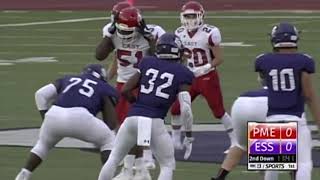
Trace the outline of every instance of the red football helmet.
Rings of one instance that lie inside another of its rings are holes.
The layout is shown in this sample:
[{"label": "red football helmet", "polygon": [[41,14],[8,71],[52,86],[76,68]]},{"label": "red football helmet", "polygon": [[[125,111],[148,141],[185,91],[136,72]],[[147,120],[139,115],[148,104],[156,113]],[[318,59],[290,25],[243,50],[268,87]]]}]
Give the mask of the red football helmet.
[{"label": "red football helmet", "polygon": [[142,18],[138,9],[132,6],[131,6],[120,11],[117,21],[116,20],[117,35],[121,38],[125,40],[132,40],[135,36],[137,33],[137,29]]},{"label": "red football helmet", "polygon": [[190,31],[194,30],[198,28],[203,24],[204,18],[204,9],[202,5],[198,2],[194,1],[190,1],[188,2],[182,6],[180,17],[181,23],[186,29]]},{"label": "red football helmet", "polygon": [[126,8],[131,7],[131,3],[130,5],[127,1],[121,1],[123,2],[119,2],[113,6],[111,13],[111,19],[112,23],[115,19],[114,20],[115,16],[117,16],[121,10]]}]

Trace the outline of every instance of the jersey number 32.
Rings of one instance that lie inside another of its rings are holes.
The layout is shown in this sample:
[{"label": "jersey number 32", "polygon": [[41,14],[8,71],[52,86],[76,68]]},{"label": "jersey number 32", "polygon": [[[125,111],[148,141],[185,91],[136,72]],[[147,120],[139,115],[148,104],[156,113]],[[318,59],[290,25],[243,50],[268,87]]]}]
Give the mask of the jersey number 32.
[{"label": "jersey number 32", "polygon": [[[174,76],[173,74],[165,72],[161,74],[159,74],[159,71],[155,69],[151,68],[147,70],[145,75],[149,77],[150,77],[147,85],[141,85],[140,92],[145,94],[149,94],[153,92],[154,88],[156,88],[155,96],[163,98],[165,99],[168,99],[170,95],[162,91],[165,89],[171,86]],[[155,82],[159,75],[160,79],[166,80],[164,83],[156,87],[155,86]]]}]

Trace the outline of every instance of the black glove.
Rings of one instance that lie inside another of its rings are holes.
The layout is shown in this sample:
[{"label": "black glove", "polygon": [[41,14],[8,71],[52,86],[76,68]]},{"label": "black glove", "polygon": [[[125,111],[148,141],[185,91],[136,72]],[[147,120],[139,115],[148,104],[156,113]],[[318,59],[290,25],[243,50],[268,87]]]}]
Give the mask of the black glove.
[{"label": "black glove", "polygon": [[111,22],[112,23],[110,27],[108,28],[108,32],[112,35],[115,33],[116,29],[116,22],[118,21],[119,13],[116,14],[112,16],[114,16]]},{"label": "black glove", "polygon": [[108,31],[112,36],[115,32],[116,30],[116,26],[114,21],[108,29]]},{"label": "black glove", "polygon": [[151,28],[148,28],[144,19],[142,18],[140,22],[139,23],[138,32],[143,35],[143,37],[149,41],[153,40],[154,38],[152,34],[152,31],[155,29]]}]

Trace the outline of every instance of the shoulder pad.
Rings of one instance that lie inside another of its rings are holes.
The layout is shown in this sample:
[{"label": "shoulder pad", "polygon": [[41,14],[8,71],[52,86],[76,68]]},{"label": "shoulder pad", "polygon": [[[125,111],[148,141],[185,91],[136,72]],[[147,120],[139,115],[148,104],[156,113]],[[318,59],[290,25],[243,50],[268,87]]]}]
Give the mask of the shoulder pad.
[{"label": "shoulder pad", "polygon": [[182,33],[185,29],[185,28],[181,26],[182,27],[177,28],[175,32],[176,35]]},{"label": "shoulder pad", "polygon": [[303,55],[310,59],[314,59],[313,58],[311,55],[304,53],[305,54],[301,54]]}]

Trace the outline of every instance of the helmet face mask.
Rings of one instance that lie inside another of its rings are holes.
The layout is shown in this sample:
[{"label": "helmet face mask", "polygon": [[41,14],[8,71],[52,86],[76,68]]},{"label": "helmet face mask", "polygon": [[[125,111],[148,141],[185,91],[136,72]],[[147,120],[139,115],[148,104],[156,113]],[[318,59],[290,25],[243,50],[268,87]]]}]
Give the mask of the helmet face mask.
[{"label": "helmet face mask", "polygon": [[204,10],[201,4],[197,2],[193,1],[191,1],[187,3],[182,7],[182,11],[180,15],[181,24],[189,31],[192,31],[198,29],[204,22]]},{"label": "helmet face mask", "polygon": [[137,28],[139,27],[139,23],[141,20],[142,19],[140,13],[137,9],[133,7],[129,7],[122,10],[120,12],[115,25],[116,27],[116,32],[118,37],[122,39],[124,43],[131,43],[135,38],[137,36],[138,32]]},{"label": "helmet face mask", "polygon": [[135,38],[137,34],[137,31],[135,27],[131,28],[125,26],[127,25],[121,24],[116,24],[116,28],[117,30],[116,32],[118,37],[121,38],[124,43],[131,43]]}]

